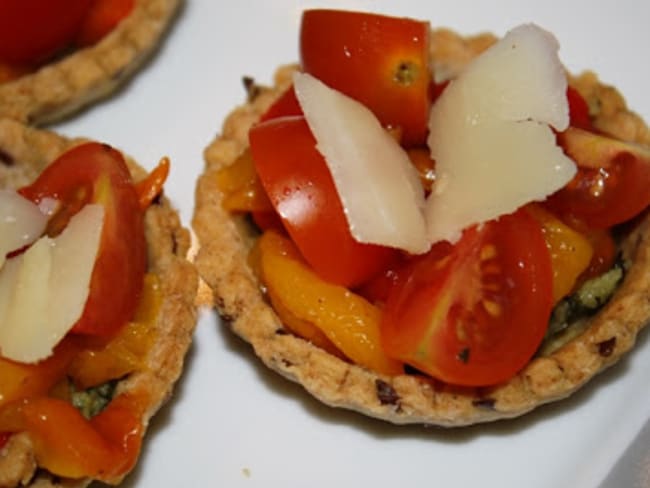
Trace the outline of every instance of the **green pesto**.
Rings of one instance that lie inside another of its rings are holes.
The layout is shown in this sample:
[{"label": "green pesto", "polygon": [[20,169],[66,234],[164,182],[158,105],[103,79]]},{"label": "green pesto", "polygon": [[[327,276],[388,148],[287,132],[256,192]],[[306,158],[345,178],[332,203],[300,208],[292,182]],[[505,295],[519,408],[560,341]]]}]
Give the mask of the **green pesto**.
[{"label": "green pesto", "polygon": [[93,387],[80,391],[73,391],[72,396],[72,405],[79,410],[85,418],[91,418],[101,412],[110,402],[113,398],[117,382],[115,381],[110,381],[101,385]]},{"label": "green pesto", "polygon": [[599,276],[586,281],[582,286],[571,295],[560,301],[553,310],[546,335],[538,354],[543,355],[548,355],[582,333],[589,323],[588,318],[595,314],[612,296],[623,279],[625,272],[625,264],[620,260],[608,271]]}]

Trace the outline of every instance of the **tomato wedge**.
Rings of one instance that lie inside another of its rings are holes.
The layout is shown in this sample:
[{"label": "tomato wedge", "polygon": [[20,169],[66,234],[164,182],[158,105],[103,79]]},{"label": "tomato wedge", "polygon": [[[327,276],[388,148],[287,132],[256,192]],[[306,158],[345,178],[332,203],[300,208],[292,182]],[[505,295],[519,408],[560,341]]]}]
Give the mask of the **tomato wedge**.
[{"label": "tomato wedge", "polygon": [[577,220],[592,228],[605,229],[626,221],[637,215],[650,205],[650,150],[645,147],[621,141],[599,134],[577,128],[572,127],[557,135],[558,141],[564,150],[578,165],[578,171],[572,180],[560,190],[549,197],[546,204],[551,210],[566,221]]},{"label": "tomato wedge", "polygon": [[300,57],[303,69],[331,87],[357,100],[373,111],[383,125],[402,129],[402,145],[409,146],[424,144],[426,137],[430,103],[429,34],[430,27],[428,22],[357,12],[330,10],[308,10],[303,13],[300,35]]},{"label": "tomato wedge", "polygon": [[0,60],[11,63],[38,63],[50,57],[71,44],[84,17],[91,6],[92,0],[0,0]]},{"label": "tomato wedge", "polygon": [[303,115],[302,109],[297,99],[293,85],[292,85],[282,93],[260,118],[260,122],[280,117],[289,116]]},{"label": "tomato wedge", "polygon": [[53,198],[60,202],[56,213],[50,218],[46,232],[52,236],[60,233],[71,217],[87,203],[98,203],[104,206],[104,222],[98,255],[91,278],[89,295],[83,314],[73,328],[73,332],[107,337],[112,335],[133,316],[141,295],[146,264],[146,245],[144,233],[143,211],[140,207],[138,195],[132,182],[130,173],[120,152],[104,144],[92,142],[78,146],[65,153],[47,167],[32,184],[21,189],[20,193],[34,202],[39,203],[45,198]]},{"label": "tomato wedge", "polygon": [[390,292],[384,311],[382,338],[384,348],[389,356],[399,359],[432,376],[451,384],[474,386],[492,385],[507,380],[527,363],[539,345],[545,333],[552,306],[552,274],[550,256],[539,224],[522,209],[515,213],[466,230],[458,243],[454,245],[445,242],[434,245],[428,254],[414,259],[400,274],[396,284]]},{"label": "tomato wedge", "polygon": [[341,202],[326,164],[316,147],[316,142],[304,118],[304,116],[278,118],[256,125],[249,133],[250,146],[256,169],[263,186],[286,229],[305,259],[320,276],[333,283],[348,287],[353,287],[381,271],[397,254],[396,250],[381,246],[359,243],[351,235]]}]

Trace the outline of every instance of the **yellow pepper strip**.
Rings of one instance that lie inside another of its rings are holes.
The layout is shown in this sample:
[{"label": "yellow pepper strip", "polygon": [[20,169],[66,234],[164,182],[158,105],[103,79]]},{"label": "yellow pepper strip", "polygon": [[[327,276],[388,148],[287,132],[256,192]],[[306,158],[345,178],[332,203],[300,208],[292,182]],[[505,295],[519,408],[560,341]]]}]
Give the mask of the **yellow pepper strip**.
[{"label": "yellow pepper strip", "polygon": [[[285,327],[295,334],[309,341],[313,344],[329,352],[342,358],[345,357],[327,337],[322,331],[310,322],[300,319],[293,314],[272,291],[267,289],[266,292],[277,315],[278,315]],[[261,258],[260,239],[258,239],[249,254],[248,262],[260,280],[264,282]],[[299,260],[300,258],[296,251],[294,256],[294,250],[287,246],[284,239],[266,239],[265,244],[267,253],[272,252],[279,254],[286,254],[292,251],[292,256]],[[272,249],[269,248],[274,245],[278,245],[279,247]]]},{"label": "yellow pepper strip", "polygon": [[259,255],[263,280],[271,297],[283,309],[289,311],[292,317],[312,324],[323,332],[327,338],[351,360],[357,364],[383,374],[395,375],[403,372],[402,364],[386,356],[381,346],[379,325],[381,316],[380,310],[360,296],[343,287],[326,282],[316,275],[304,262],[291,242],[274,231],[266,231],[259,240]]},{"label": "yellow pepper strip", "polygon": [[234,163],[220,170],[216,176],[216,183],[217,187],[224,195],[222,206],[228,211],[237,212],[272,211],[273,207],[264,190],[256,172],[250,149],[246,149],[237,159]]},{"label": "yellow pepper strip", "polygon": [[553,271],[553,298],[555,303],[568,294],[574,289],[577,279],[589,266],[593,253],[593,247],[588,238],[566,225],[551,213],[536,204],[531,204],[526,207],[532,216],[536,218],[541,225],[546,244],[550,252]]},{"label": "yellow pepper strip", "polygon": [[302,319],[293,314],[275,294],[271,292],[269,296],[273,307],[276,312],[285,326],[295,334],[307,340],[313,344],[325,350],[331,354],[344,358],[344,354],[335,346],[323,332],[323,331],[310,322]]},{"label": "yellow pepper strip", "polygon": [[154,341],[156,320],[162,300],[159,279],[155,274],[146,274],[144,281],[143,292],[133,320],[126,324],[115,337],[102,348],[91,348],[83,349],[74,359],[68,369],[68,374],[73,380],[77,388],[84,389],[102,384],[113,379],[118,379],[134,371],[142,368],[146,359],[149,350]]}]

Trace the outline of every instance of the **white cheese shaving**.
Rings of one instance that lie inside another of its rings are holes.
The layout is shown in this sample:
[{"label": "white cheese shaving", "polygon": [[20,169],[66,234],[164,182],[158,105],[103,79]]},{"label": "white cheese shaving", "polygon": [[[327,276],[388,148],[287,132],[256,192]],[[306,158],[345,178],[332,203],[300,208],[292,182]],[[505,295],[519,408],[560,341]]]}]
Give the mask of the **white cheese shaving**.
[{"label": "white cheese shaving", "polygon": [[297,73],[293,76],[296,94],[309,126],[317,142],[317,148],[324,157],[343,205],[352,235],[358,242],[382,245],[402,249],[412,253],[424,253],[429,247],[423,213],[424,195],[417,172],[411,163],[406,153],[381,125],[372,112],[360,103],[327,86],[309,74]]},{"label": "white cheese shaving", "polygon": [[542,200],[566,184],[575,175],[575,165],[556,144],[555,136],[549,125],[560,131],[568,126],[567,80],[557,53],[559,45],[551,34],[532,24],[516,28],[466,67],[457,79],[450,83],[431,110],[428,142],[432,157],[436,162],[436,180],[427,203],[426,214],[429,241],[447,240],[453,242],[459,238],[464,228],[510,213],[528,202]]}]

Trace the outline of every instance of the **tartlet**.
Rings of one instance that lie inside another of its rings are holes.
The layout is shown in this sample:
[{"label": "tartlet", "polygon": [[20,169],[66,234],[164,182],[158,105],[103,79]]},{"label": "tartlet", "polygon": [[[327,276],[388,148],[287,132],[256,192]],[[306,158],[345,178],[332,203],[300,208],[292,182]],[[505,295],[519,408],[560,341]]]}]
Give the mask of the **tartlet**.
[{"label": "tartlet", "polygon": [[[590,319],[584,332],[558,346],[546,355],[534,357],[525,368],[504,384],[487,387],[457,387],[423,375],[405,374],[394,376],[381,375],[340,358],[291,333],[285,328],[265,297],[261,283],[246,259],[258,233],[248,218],[225,211],[222,205],[222,196],[216,188],[216,175],[223,168],[233,163],[248,146],[248,131],[292,82],[292,74],[299,66],[289,65],[277,70],[273,87],[261,86],[247,79],[248,100],[227,117],[219,134],[205,150],[205,169],[197,184],[193,225],[201,246],[195,261],[201,276],[213,291],[215,307],[228,327],[251,345],[255,353],[263,363],[283,376],[302,385],[306,391],[327,405],[349,409],[397,424],[427,424],[445,426],[459,426],[519,416],[539,406],[568,396],[597,374],[620,359],[634,344],[637,335],[650,317],[650,217],[643,217],[635,228],[622,241],[620,250],[630,266],[623,281],[606,306]],[[629,110],[617,90],[600,82],[594,73],[587,72],[578,76],[569,76],[569,83],[587,100],[594,128],[623,140],[650,145],[650,131],[641,118]],[[472,59],[497,40],[491,33],[465,37],[446,29],[438,29],[431,32],[430,58],[437,83],[453,77]]]},{"label": "tartlet", "polygon": [[[151,418],[171,396],[174,385],[182,373],[183,363],[190,346],[196,320],[195,298],[198,279],[195,268],[186,258],[190,243],[189,231],[181,225],[178,214],[164,195],[159,195],[146,211],[144,218],[147,247],[147,273],[155,274],[160,284],[161,301],[152,327],[154,339],[141,368],[118,381],[114,394],[133,393],[147,399],[141,420],[145,431]],[[69,139],[52,132],[31,128],[9,119],[0,119],[0,188],[17,188],[29,183],[56,157],[70,148],[85,141],[81,139]],[[0,486],[87,486],[92,479],[66,479],[55,476],[40,468],[34,455],[28,434],[20,433],[12,436],[0,451]],[[143,178],[147,173],[127,156],[127,163],[135,181]],[[121,482],[121,478],[109,480],[113,485]]]},{"label": "tartlet", "polygon": [[86,48],[75,50],[45,64],[36,71],[9,82],[0,84],[0,116],[12,118],[31,125],[43,125],[65,117],[96,101],[109,95],[126,82],[154,53],[183,1],[181,0],[136,0],[132,12],[107,35],[95,44]]}]

